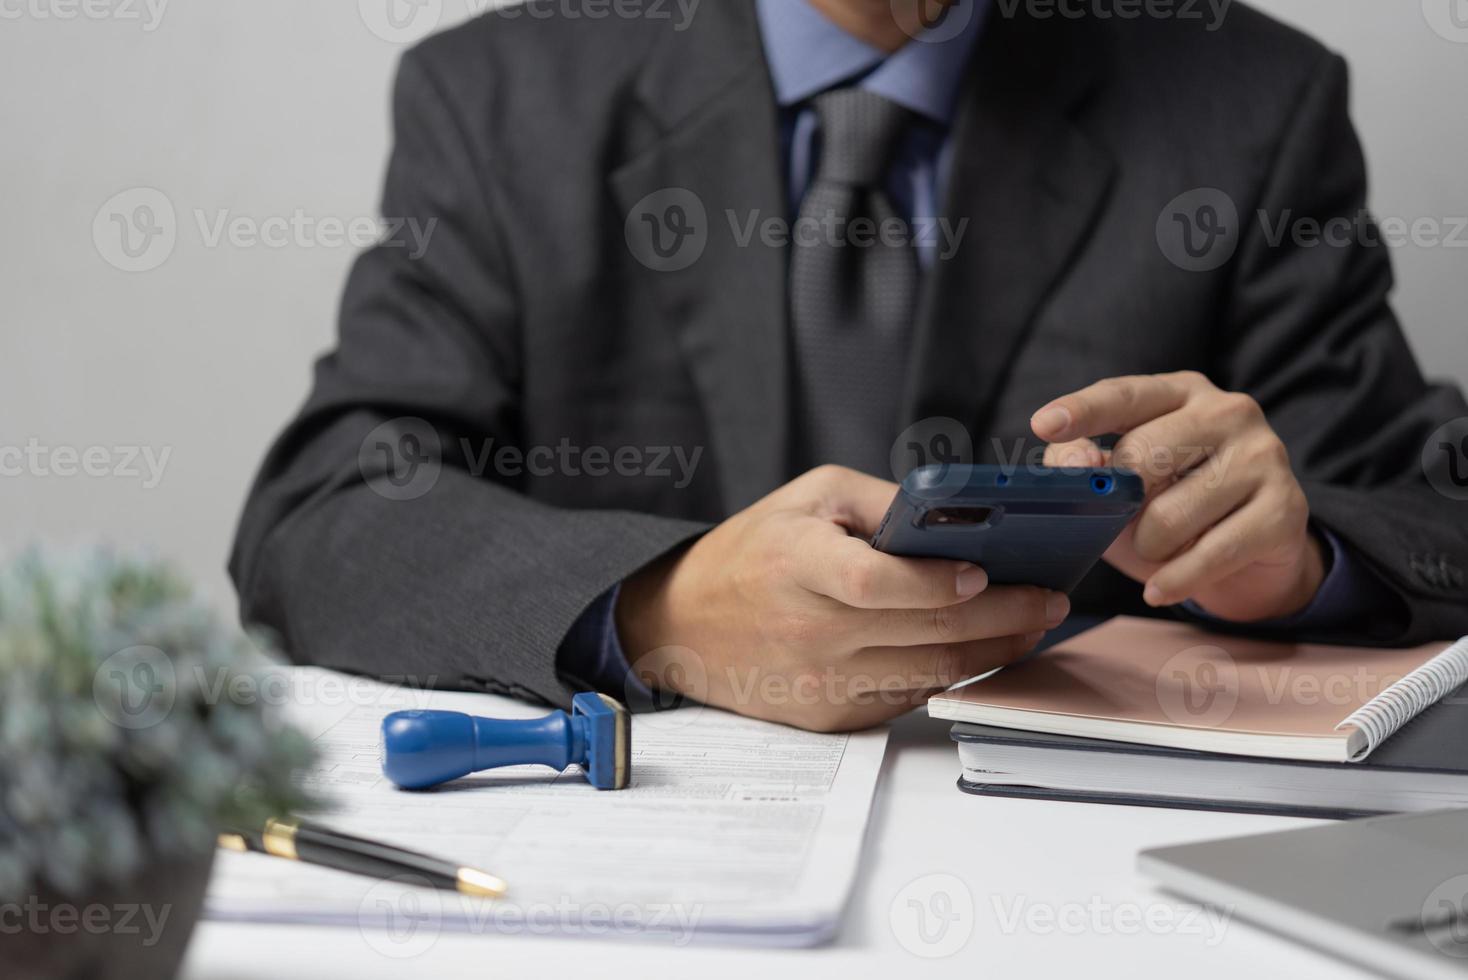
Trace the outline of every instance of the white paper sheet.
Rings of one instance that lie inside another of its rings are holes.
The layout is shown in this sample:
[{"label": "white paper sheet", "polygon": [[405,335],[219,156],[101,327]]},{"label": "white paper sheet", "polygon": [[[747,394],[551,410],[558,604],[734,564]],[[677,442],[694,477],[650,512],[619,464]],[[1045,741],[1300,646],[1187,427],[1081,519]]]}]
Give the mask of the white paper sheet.
[{"label": "white paper sheet", "polygon": [[207,900],[207,915],[221,919],[354,925],[385,952],[404,955],[442,931],[639,937],[680,944],[700,939],[807,946],[833,934],[855,878],[887,732],[820,736],[701,707],[633,718],[632,786],[622,791],[597,791],[573,769],[559,775],[534,765],[482,773],[428,792],[400,792],[380,775],[380,721],[389,712],[411,707],[440,708],[501,717],[532,717],[545,712],[496,697],[395,688],[312,670],[290,670],[290,717],[314,736],[323,756],[310,781],[334,806],[315,820],[344,831],[405,846],[499,875],[510,884],[510,895],[493,902],[316,868],[265,856],[221,852]]}]

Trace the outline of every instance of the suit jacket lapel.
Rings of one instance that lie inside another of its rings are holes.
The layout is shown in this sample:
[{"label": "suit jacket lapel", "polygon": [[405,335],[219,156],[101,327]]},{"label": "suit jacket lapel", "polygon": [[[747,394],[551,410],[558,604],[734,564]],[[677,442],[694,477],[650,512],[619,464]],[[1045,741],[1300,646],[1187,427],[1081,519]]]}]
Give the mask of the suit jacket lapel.
[{"label": "suit jacket lapel", "polygon": [[[637,93],[653,124],[652,134],[609,179],[619,217],[634,216],[642,202],[666,203],[669,188],[690,192],[702,210],[703,252],[690,266],[647,273],[704,401],[726,512],[744,507],[786,480],[790,421],[787,284],[788,248],[762,245],[756,224],[787,215],[777,111],[752,0],[708,4],[684,34],[668,33],[651,53]],[[937,262],[925,285],[904,403],[909,419],[956,416],[978,435],[986,433],[995,397],[1046,295],[1060,279],[1100,209],[1114,172],[1114,162],[1077,127],[1073,114],[1100,74],[1094,53],[1062,18],[1040,21],[1020,16],[993,18],[977,48],[953,130],[952,167],[942,212],[952,224],[968,219],[956,256]]]},{"label": "suit jacket lapel", "polygon": [[[692,223],[687,247],[704,250],[690,265],[647,273],[703,398],[726,511],[740,510],[785,480],[788,397],[786,284],[787,248],[762,245],[757,222],[786,216],[785,191],[781,169],[777,109],[750,0],[724,0],[705,6],[684,37],[670,34],[652,55],[639,92],[657,131],[649,145],[639,149],[610,176],[619,215],[647,222],[635,212],[652,208],[654,230],[670,204],[679,204]],[[639,231],[628,225],[628,241]]]},{"label": "suit jacket lapel", "polygon": [[[986,435],[995,398],[1031,324],[1091,226],[1108,189],[1115,168],[1108,154],[1087,139],[1070,115],[1095,80],[1094,52],[1072,39],[1065,21],[1030,21],[1018,16],[993,19],[977,48],[953,130],[952,170],[941,210],[949,222],[968,221],[956,254],[935,264],[920,313],[905,403],[909,420],[947,416],[959,419],[978,437]],[[988,447],[975,445],[980,459]]]}]

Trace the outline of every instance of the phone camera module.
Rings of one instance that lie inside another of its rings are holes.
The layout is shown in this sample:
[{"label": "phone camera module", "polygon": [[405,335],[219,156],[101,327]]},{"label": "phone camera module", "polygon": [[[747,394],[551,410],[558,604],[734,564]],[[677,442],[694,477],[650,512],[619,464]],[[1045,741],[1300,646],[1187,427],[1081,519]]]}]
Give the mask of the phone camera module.
[{"label": "phone camera module", "polygon": [[956,506],[930,509],[923,516],[923,526],[929,528],[948,528],[981,526],[988,524],[993,514],[993,508]]}]

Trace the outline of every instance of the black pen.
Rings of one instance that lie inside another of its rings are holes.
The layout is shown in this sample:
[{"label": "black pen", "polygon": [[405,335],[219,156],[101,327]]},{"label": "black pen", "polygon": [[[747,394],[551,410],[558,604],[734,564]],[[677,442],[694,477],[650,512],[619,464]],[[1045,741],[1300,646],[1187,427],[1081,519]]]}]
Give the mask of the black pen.
[{"label": "black pen", "polygon": [[262,853],[300,862],[382,879],[400,878],[419,879],[426,885],[477,897],[498,898],[506,894],[508,886],[503,880],[485,872],[394,846],[364,839],[296,820],[269,820],[261,831],[231,831],[219,835],[218,846],[234,851]]}]

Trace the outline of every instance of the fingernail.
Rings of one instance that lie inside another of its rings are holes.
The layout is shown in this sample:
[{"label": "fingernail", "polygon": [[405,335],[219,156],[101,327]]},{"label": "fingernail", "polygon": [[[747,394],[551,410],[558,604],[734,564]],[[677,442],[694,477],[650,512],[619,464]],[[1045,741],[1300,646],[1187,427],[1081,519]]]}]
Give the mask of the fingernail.
[{"label": "fingernail", "polygon": [[958,573],[956,580],[956,590],[958,595],[963,598],[967,598],[977,595],[987,587],[988,579],[986,571],[978,566],[970,566]]},{"label": "fingernail", "polygon": [[1069,613],[1071,606],[1068,596],[1063,593],[1053,592],[1047,599],[1046,607],[1047,625],[1053,628],[1063,622]]},{"label": "fingernail", "polygon": [[1159,607],[1165,604],[1163,591],[1153,584],[1149,584],[1144,588],[1143,599],[1148,605],[1154,607]]},{"label": "fingernail", "polygon": [[1065,408],[1057,406],[1044,409],[1036,414],[1032,419],[1032,425],[1037,433],[1047,438],[1054,439],[1063,437],[1071,423],[1071,415]]}]

